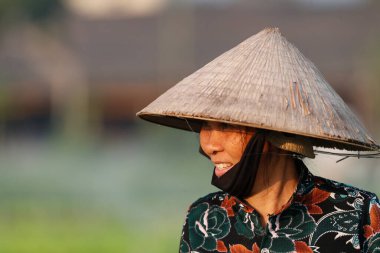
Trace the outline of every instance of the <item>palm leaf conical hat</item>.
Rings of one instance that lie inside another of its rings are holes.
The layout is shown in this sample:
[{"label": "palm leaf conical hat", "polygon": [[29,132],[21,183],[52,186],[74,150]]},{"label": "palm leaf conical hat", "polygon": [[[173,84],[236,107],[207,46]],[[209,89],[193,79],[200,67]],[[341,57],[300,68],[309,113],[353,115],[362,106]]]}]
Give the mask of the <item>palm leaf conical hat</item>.
[{"label": "palm leaf conical hat", "polygon": [[168,90],[137,114],[140,118],[159,124],[182,129],[199,131],[202,121],[216,121],[298,135],[302,136],[310,140],[313,146],[330,147],[349,150],[378,150],[379,146],[375,143],[361,123],[340,97],[327,82],[313,63],[309,60],[293,45],[282,36],[278,28],[267,28],[224,53],[206,65],[184,79]]}]

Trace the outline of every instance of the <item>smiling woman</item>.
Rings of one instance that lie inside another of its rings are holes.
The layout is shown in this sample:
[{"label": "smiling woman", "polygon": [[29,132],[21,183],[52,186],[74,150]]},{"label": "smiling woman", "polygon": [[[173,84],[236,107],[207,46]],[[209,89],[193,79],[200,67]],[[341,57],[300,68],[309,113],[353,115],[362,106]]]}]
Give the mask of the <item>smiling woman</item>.
[{"label": "smiling woman", "polygon": [[139,117],[152,122],[172,127],[199,132],[201,153],[210,159],[214,166],[212,184],[222,190],[198,199],[189,208],[181,237],[180,252],[227,252],[232,253],[285,252],[378,252],[380,248],[380,203],[375,194],[340,183],[312,175],[303,162],[303,158],[315,158],[315,147],[326,147],[356,151],[379,151],[379,147],[356,117],[320,74],[315,66],[281,35],[278,28],[268,28],[253,36],[217,58],[180,82],[138,113]]},{"label": "smiling woman", "polygon": [[[261,222],[263,226],[268,222],[269,215],[274,213],[278,210],[288,201],[295,189],[298,177],[293,159],[290,153],[277,148],[268,142],[264,142],[263,132],[243,127],[214,122],[205,122],[200,132],[200,142],[201,148],[206,156],[210,158],[214,165],[214,176],[212,180],[212,184],[219,188],[236,196],[246,200],[260,215]],[[277,199],[277,202],[266,202],[267,198]]]},{"label": "smiling woman", "polygon": [[200,144],[202,149],[212,161],[216,168],[215,172],[216,176],[220,177],[224,174],[240,161],[240,159],[246,146],[253,135],[253,131],[246,132],[244,127],[234,126],[216,122],[206,122],[202,128],[200,132]]}]

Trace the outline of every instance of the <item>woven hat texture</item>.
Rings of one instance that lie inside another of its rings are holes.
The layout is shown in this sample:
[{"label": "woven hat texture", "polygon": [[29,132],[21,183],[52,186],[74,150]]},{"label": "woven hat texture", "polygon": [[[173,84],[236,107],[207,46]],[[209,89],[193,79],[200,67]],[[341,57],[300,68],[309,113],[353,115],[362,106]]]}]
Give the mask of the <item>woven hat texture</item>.
[{"label": "woven hat texture", "polygon": [[354,114],[327,82],[313,63],[309,60],[293,45],[282,36],[278,28],[267,28],[224,53],[206,65],[184,79],[168,90],[137,114],[140,118],[156,123],[172,127],[195,131],[199,131],[201,122],[205,120],[222,122],[304,136],[314,146],[329,147],[350,150],[379,150],[378,146]]}]

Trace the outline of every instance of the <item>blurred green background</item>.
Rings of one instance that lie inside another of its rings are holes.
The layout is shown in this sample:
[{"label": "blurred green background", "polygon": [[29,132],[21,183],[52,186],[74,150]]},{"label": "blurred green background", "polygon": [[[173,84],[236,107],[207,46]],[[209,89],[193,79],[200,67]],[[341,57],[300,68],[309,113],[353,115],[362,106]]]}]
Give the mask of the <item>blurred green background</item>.
[{"label": "blurred green background", "polygon": [[[188,207],[194,200],[216,189],[210,185],[212,167],[207,160],[198,154],[198,134],[158,126],[136,119],[135,113],[172,85],[246,38],[269,26],[278,26],[284,35],[315,63],[330,83],[362,120],[376,140],[380,140],[380,28],[380,1],[360,0],[330,1],[294,0],[283,1],[203,0],[0,0],[0,252],[13,253],[58,253],[177,252],[183,222]],[[348,159],[336,164],[337,157],[319,155],[315,160],[307,161],[313,173],[351,184],[379,194],[380,161],[372,159]]]}]

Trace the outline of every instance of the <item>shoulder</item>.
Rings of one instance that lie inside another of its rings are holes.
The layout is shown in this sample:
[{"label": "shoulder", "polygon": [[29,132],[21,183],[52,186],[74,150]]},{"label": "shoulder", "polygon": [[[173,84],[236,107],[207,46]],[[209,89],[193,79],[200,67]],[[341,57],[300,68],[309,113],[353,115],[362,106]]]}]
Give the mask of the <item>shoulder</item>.
[{"label": "shoulder", "polygon": [[195,201],[190,205],[189,210],[192,208],[197,206],[201,204],[206,204],[210,206],[213,205],[220,205],[223,201],[229,194],[225,192],[221,191],[217,191],[219,192],[214,192],[206,195],[200,198]]},{"label": "shoulder", "polygon": [[314,181],[315,187],[325,191],[327,191],[334,195],[333,196],[337,197],[354,198],[359,198],[363,200],[372,201],[378,201],[377,198],[376,194],[369,191],[367,191],[351,185],[339,182],[321,177],[317,176],[314,176]]}]

